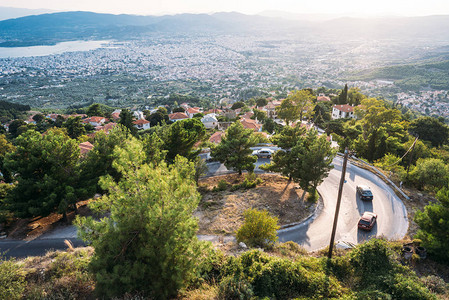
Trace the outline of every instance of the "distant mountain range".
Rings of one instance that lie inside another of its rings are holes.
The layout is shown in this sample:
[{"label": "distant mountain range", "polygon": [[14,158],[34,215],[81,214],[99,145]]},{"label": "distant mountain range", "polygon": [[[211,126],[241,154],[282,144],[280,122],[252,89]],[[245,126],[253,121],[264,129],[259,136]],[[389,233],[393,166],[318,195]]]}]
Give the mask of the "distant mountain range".
[{"label": "distant mountain range", "polygon": [[0,20],[12,19],[13,18],[18,18],[31,15],[37,15],[41,14],[54,12],[54,11],[47,9],[28,9],[22,8],[4,7],[0,7]]},{"label": "distant mountain range", "polygon": [[0,21],[0,47],[10,47],[40,45],[49,45],[64,41],[84,39],[124,39],[135,38],[150,33],[175,33],[180,34],[203,33],[270,32],[291,33],[313,37],[347,38],[347,39],[363,37],[370,38],[403,38],[407,39],[422,38],[437,40],[449,40],[449,16],[438,16],[402,18],[396,17],[371,19],[351,18],[347,17],[317,22],[313,22],[308,18],[297,15],[295,20],[278,17],[273,17],[257,15],[247,15],[233,12],[227,13],[201,14],[184,14],[161,16],[148,16],[104,14],[89,12],[61,12],[28,16]]}]

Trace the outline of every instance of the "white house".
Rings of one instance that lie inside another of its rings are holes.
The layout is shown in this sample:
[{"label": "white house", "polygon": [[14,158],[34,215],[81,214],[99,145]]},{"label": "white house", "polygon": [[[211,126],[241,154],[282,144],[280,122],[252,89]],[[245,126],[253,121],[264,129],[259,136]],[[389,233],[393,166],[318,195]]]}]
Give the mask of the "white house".
[{"label": "white house", "polygon": [[206,115],[201,119],[201,121],[207,129],[208,128],[214,128],[218,125],[218,121],[215,113],[211,113]]},{"label": "white house", "polygon": [[92,117],[84,119],[83,122],[84,123],[88,123],[93,126],[99,126],[103,125],[106,121],[109,121],[106,118],[97,116],[92,116]]},{"label": "white house", "polygon": [[189,118],[193,118],[194,115],[200,113],[200,110],[195,108],[189,108],[191,107],[187,108],[185,112],[188,116]]},{"label": "white house", "polygon": [[134,127],[135,127],[140,130],[140,129],[145,130],[150,128],[150,122],[144,119],[138,119],[140,120],[133,121]]},{"label": "white house", "polygon": [[145,119],[144,113],[142,111],[136,110],[138,111],[133,111],[133,115],[135,119],[139,120],[140,119]]},{"label": "white house", "polygon": [[335,105],[333,106],[332,115],[332,119],[349,118],[355,118],[354,113],[354,107],[350,105],[346,104],[342,104],[344,105]]}]

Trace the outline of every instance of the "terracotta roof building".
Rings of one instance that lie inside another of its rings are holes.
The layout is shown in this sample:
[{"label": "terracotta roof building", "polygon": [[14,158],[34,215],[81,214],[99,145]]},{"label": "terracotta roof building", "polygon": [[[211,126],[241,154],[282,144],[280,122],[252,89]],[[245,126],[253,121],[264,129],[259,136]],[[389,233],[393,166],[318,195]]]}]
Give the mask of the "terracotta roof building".
[{"label": "terracotta roof building", "polygon": [[85,155],[86,154],[93,149],[94,146],[89,142],[84,142],[79,144],[80,152],[81,155]]},{"label": "terracotta roof building", "polygon": [[210,136],[209,141],[215,144],[219,144],[221,141],[222,137],[224,134],[224,132],[220,131],[216,131],[218,132],[213,133],[211,137]]},{"label": "terracotta roof building", "polygon": [[256,121],[251,119],[241,119],[240,121],[244,128],[248,129],[252,129],[256,132],[258,132],[262,130],[262,124],[260,124]]},{"label": "terracotta roof building", "polygon": [[354,107],[350,105],[346,104],[342,104],[344,105],[335,105],[333,106],[332,115],[332,119],[349,118],[354,118]]},{"label": "terracotta roof building", "polygon": [[174,121],[175,122],[179,120],[187,119],[190,117],[188,116],[184,113],[179,112],[175,112],[177,113],[169,114],[169,119],[170,121]]}]

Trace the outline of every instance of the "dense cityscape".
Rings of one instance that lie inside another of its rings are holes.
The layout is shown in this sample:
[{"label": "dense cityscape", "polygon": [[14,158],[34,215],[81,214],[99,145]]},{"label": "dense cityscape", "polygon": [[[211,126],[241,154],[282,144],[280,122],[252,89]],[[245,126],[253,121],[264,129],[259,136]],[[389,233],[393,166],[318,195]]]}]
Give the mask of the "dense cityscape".
[{"label": "dense cityscape", "polygon": [[[274,90],[281,93],[297,88],[313,87],[341,88],[345,84],[361,88],[368,95],[384,97],[413,108],[422,113],[446,116],[447,93],[440,91],[404,91],[391,80],[376,79],[363,81],[350,78],[352,72],[392,63],[401,56],[407,56],[410,50],[401,52],[402,44],[387,44],[383,41],[356,40],[342,43],[317,39],[299,38],[293,35],[284,37],[240,34],[235,35],[171,36],[152,36],[146,39],[122,42],[110,41],[97,50],[70,52],[55,55],[0,59],[0,99],[28,104],[33,107],[56,108],[100,102],[114,106],[119,106],[125,103],[132,105],[157,105],[157,99],[165,97],[172,93],[180,93],[212,100],[228,97],[237,100],[244,100],[259,94],[266,94]],[[440,94],[436,105],[428,93]],[[420,57],[419,42],[414,48],[414,57]],[[390,51],[387,56],[380,51],[387,47]],[[355,59],[348,60],[355,55]]]}]

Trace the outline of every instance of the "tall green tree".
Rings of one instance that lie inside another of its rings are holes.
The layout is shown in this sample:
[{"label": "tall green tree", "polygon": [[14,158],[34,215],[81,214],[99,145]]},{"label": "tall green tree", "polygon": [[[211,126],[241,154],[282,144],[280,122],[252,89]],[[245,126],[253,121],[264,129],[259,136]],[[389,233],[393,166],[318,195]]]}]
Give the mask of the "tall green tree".
[{"label": "tall green tree", "polygon": [[258,98],[255,100],[257,107],[263,107],[267,105],[268,104],[268,100],[265,98],[261,97],[259,98]]},{"label": "tall green tree", "polygon": [[70,138],[76,139],[80,136],[86,134],[86,130],[82,121],[80,116],[74,118],[72,117],[68,118],[63,125],[63,127],[67,129],[67,132]]},{"label": "tall green tree", "polygon": [[90,117],[93,116],[103,116],[104,113],[103,112],[99,103],[95,103],[88,107],[86,114]]},{"label": "tall green tree", "polygon": [[93,143],[94,147],[91,151],[89,151],[86,157],[81,163],[81,177],[79,189],[82,194],[86,197],[89,197],[102,190],[99,184],[99,179],[101,176],[110,175],[116,180],[120,180],[120,175],[112,165],[113,163],[113,151],[116,146],[122,146],[132,138],[125,127],[118,125],[107,134],[102,131],[98,132],[96,135]]},{"label": "tall green tree", "polygon": [[249,148],[256,145],[256,141],[253,129],[245,129],[241,123],[237,121],[230,126],[226,131],[220,143],[212,150],[211,154],[212,158],[221,162],[229,169],[235,169],[241,176],[243,169],[252,172],[254,169],[254,164],[257,160],[256,156],[252,156],[252,150]]},{"label": "tall green tree", "polygon": [[304,118],[309,118],[313,115],[314,111],[314,106],[315,106],[313,102],[314,97],[313,93],[309,90],[307,89],[302,89],[304,90],[296,91],[287,97],[291,98],[295,105],[297,110],[298,118],[301,122]]},{"label": "tall green tree", "polygon": [[20,135],[23,131],[19,129],[22,127],[26,127],[27,125],[25,121],[19,119],[11,122],[9,126],[9,133],[12,138],[15,138]]},{"label": "tall green tree", "polygon": [[412,135],[417,136],[422,140],[427,141],[431,143],[433,147],[437,147],[447,143],[449,136],[449,127],[445,124],[436,118],[428,117],[422,117],[412,121],[409,126],[409,131]]},{"label": "tall green tree", "polygon": [[310,192],[314,196],[318,186],[328,175],[329,171],[333,168],[332,162],[337,152],[332,148],[330,143],[325,135],[318,136],[317,131],[312,129],[307,132],[304,138],[299,140],[299,141],[291,150],[293,156],[297,158],[294,164],[293,178],[297,178],[301,187],[305,190]]},{"label": "tall green tree", "polygon": [[412,170],[409,177],[410,181],[419,189],[426,188],[432,190],[438,190],[442,188],[448,184],[449,169],[447,165],[441,159],[431,158],[427,158],[423,159],[421,158],[417,160],[416,165]]},{"label": "tall green tree", "polygon": [[167,154],[166,158],[168,162],[173,162],[176,156],[180,155],[189,159],[194,160],[199,153],[199,151],[192,151],[195,144],[202,139],[205,135],[205,129],[204,124],[199,120],[194,118],[192,119],[188,119],[175,122],[174,124],[170,126],[166,136],[160,136],[164,141],[164,146],[166,151],[167,149]]},{"label": "tall green tree", "polygon": [[120,119],[119,124],[120,124],[127,128],[132,135],[136,135],[137,133],[137,128],[134,126],[133,121],[133,115],[130,110],[126,109],[122,109],[119,116],[120,116]]},{"label": "tall green tree", "polygon": [[432,203],[426,206],[423,211],[418,211],[415,215],[415,221],[419,226],[419,230],[415,237],[423,241],[423,245],[432,256],[433,257],[442,262],[448,264],[449,260],[449,190],[446,186],[437,193],[437,197],[438,201],[436,203]]},{"label": "tall green tree", "polygon": [[154,299],[169,299],[177,295],[179,289],[183,288],[195,273],[200,246],[196,236],[197,221],[192,215],[198,204],[200,196],[196,190],[196,185],[193,179],[193,164],[181,157],[176,158],[174,164],[168,166],[164,163],[156,167],[144,163],[146,158],[141,144],[134,141],[114,150],[114,166],[121,175],[121,181],[115,182],[111,176],[102,177],[101,184],[109,193],[91,204],[91,209],[100,214],[108,213],[109,217],[97,221],[91,217],[78,218],[77,223],[81,237],[96,249],[89,266],[96,278],[96,289],[100,297],[110,298],[137,291]]},{"label": "tall green tree", "polygon": [[261,166],[261,168],[267,171],[279,173],[292,179],[293,174],[295,171],[295,165],[297,158],[291,150],[294,146],[295,147],[300,140],[306,132],[305,127],[297,126],[293,127],[289,126],[285,126],[279,134],[274,135],[271,139],[272,143],[284,150],[275,152],[270,163]]},{"label": "tall green tree", "polygon": [[165,113],[161,110],[158,109],[157,111],[145,117],[150,122],[150,126],[153,127],[158,125],[162,125],[162,123],[169,123],[169,117],[167,113],[166,114],[166,110],[164,107]]},{"label": "tall green tree", "polygon": [[345,86],[341,91],[338,98],[338,104],[344,104],[348,103],[348,87],[346,83]]},{"label": "tall green tree", "polygon": [[10,182],[11,180],[11,175],[8,169],[5,169],[4,162],[5,158],[8,153],[13,153],[16,149],[14,145],[7,140],[5,135],[1,134],[0,135],[0,172],[4,175],[1,177],[0,175],[0,180],[5,180],[6,182]]},{"label": "tall green tree", "polygon": [[73,207],[77,200],[75,188],[79,173],[77,167],[77,163],[79,156],[79,149],[77,141],[71,139],[62,131],[58,129],[50,129],[46,134],[42,135],[35,131],[28,131],[17,138],[16,143],[17,147],[15,151],[6,156],[5,164],[7,168],[16,174],[17,185],[8,195],[7,201],[14,212],[20,217],[45,216],[55,211],[58,211],[65,214],[71,205]]},{"label": "tall green tree", "polygon": [[275,108],[276,112],[277,112],[277,116],[285,122],[287,126],[292,122],[296,121],[299,117],[299,115],[295,104],[291,98],[287,97],[286,99],[282,100],[280,105]]}]

